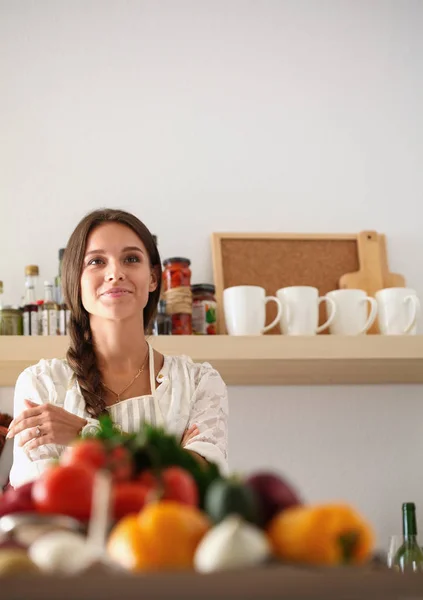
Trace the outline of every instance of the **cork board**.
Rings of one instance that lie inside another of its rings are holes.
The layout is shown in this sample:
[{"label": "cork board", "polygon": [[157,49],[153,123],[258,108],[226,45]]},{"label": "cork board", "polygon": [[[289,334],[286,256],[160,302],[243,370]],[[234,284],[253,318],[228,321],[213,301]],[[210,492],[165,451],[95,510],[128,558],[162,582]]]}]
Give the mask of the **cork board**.
[{"label": "cork board", "polygon": [[[214,276],[218,306],[218,333],[226,334],[223,311],[223,290],[228,287],[239,285],[257,285],[263,287],[268,295],[274,295],[279,288],[296,285],[306,285],[316,287],[321,295],[339,287],[339,279],[346,273],[359,271],[359,260],[357,242],[357,234],[284,234],[266,233],[262,234],[252,233],[213,233],[212,238],[212,249]],[[268,303],[266,324],[276,317],[276,307],[274,303]],[[326,310],[323,303],[320,313],[320,324],[326,320]],[[281,334],[278,325],[267,334]]]}]

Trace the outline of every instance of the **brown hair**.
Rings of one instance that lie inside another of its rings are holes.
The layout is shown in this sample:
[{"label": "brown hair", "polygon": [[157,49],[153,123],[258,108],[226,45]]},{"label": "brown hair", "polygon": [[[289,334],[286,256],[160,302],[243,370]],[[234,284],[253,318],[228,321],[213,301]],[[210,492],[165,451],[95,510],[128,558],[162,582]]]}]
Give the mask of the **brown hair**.
[{"label": "brown hair", "polygon": [[124,225],[133,230],[143,243],[148,253],[151,268],[156,272],[158,287],[149,296],[148,301],[143,311],[144,330],[147,330],[150,322],[154,316],[160,296],[162,273],[160,257],[153,236],[145,225],[136,216],[121,210],[103,209],[92,212],[83,218],[71,235],[63,258],[62,275],[62,282],[64,298],[70,310],[69,332],[70,340],[70,346],[67,353],[67,360],[76,376],[86,404],[87,410],[91,416],[97,417],[105,411],[105,402],[102,397],[103,390],[100,371],[97,362],[97,358],[92,343],[92,334],[90,326],[89,315],[83,306],[81,298],[81,277],[87,241],[89,235],[95,228],[104,223],[116,222]]}]

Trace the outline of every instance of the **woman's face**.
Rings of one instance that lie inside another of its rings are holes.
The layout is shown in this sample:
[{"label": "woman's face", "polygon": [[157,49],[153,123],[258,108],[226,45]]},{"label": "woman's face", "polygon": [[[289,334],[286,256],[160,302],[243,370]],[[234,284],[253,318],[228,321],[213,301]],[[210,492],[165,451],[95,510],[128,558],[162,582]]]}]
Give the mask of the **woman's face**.
[{"label": "woman's face", "polygon": [[114,320],[122,320],[130,318],[136,315],[142,317],[142,312],[148,301],[149,293],[157,289],[157,278],[150,266],[150,261],[146,248],[135,232],[125,225],[113,222],[103,224],[95,228],[88,237],[81,278],[81,293],[82,303],[86,311],[92,316]]}]

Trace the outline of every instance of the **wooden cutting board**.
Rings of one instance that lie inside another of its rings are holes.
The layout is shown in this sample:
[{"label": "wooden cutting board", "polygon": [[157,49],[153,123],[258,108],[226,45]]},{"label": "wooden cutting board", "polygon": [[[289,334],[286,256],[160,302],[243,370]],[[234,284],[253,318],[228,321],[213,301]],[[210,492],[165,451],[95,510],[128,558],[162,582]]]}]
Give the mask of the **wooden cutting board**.
[{"label": "wooden cutting board", "polygon": [[358,271],[351,273],[347,273],[340,278],[339,285],[340,289],[361,289],[366,291],[369,296],[374,296],[376,292],[384,287],[382,263],[382,254],[380,238],[379,234],[374,231],[363,231],[358,234],[357,239],[359,263],[360,267]]},{"label": "wooden cutting board", "polygon": [[358,253],[360,268],[357,272],[347,273],[340,278],[339,285],[340,289],[364,289],[370,296],[374,296],[377,291],[384,288],[395,287],[405,287],[406,284],[404,276],[390,272],[387,259],[386,242],[386,236],[373,231],[364,231],[359,233],[357,237]]},{"label": "wooden cutting board", "polygon": [[[358,253],[360,268],[357,272],[349,273],[342,276],[339,281],[339,289],[361,289],[367,292],[368,295],[374,297],[377,291],[387,287],[405,287],[405,280],[403,276],[389,272],[386,249],[386,239],[384,235],[379,234],[375,231],[364,231],[359,233],[357,237]],[[367,333],[379,333],[376,319],[375,323]]]}]

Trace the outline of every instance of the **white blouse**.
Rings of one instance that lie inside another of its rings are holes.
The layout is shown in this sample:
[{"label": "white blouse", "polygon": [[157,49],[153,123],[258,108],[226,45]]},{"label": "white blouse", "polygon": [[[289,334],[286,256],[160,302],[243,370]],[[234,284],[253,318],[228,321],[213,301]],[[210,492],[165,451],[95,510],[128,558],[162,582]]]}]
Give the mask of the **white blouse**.
[{"label": "white blouse", "polygon": [[[129,434],[138,430],[144,420],[154,425],[159,424],[181,439],[185,430],[192,425],[197,425],[200,433],[184,447],[199,454],[209,461],[217,464],[223,474],[227,474],[227,442],[228,408],[227,388],[218,372],[208,363],[196,364],[188,356],[165,356],[163,366],[157,377],[158,386],[151,395],[136,397],[124,400],[107,408],[114,422]],[[52,359],[44,360],[24,370],[17,380],[14,398],[14,418],[25,410],[24,399],[39,403],[49,402],[91,422],[99,422],[89,417],[78,382],[66,360]],[[52,459],[59,458],[65,447],[54,444],[47,444],[30,451],[19,445],[19,434],[14,440],[14,458],[10,476],[10,482],[13,488],[37,478],[48,466]],[[154,364],[150,370],[154,375]]]}]

